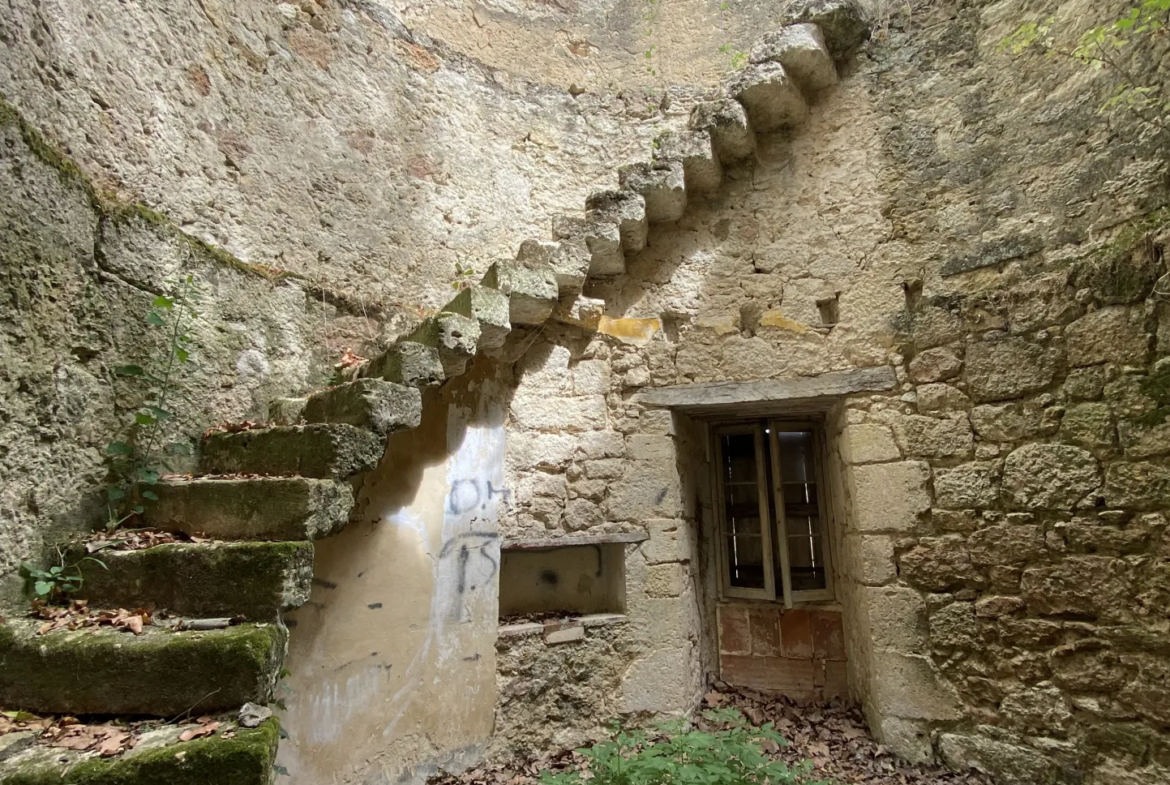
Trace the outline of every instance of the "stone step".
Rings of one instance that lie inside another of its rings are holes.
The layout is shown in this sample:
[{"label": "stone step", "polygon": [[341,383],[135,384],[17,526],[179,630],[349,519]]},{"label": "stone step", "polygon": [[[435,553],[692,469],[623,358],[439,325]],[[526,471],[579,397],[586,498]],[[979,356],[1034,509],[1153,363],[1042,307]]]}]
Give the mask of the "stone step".
[{"label": "stone step", "polygon": [[316,540],[344,528],[354,503],[353,490],[347,483],[328,480],[294,477],[263,478],[199,478],[161,481],[154,488],[160,499],[148,505],[143,515],[146,524],[167,531],[177,531],[226,540],[262,540],[293,541]]},{"label": "stone step", "polygon": [[0,707],[39,713],[175,716],[190,712],[196,715],[237,708],[247,702],[264,703],[271,699],[285,655],[287,631],[279,624],[244,624],[219,630],[175,632],[147,625],[141,635],[108,628],[59,630],[36,636],[41,620],[12,616],[0,629]]},{"label": "stone step", "polygon": [[[272,717],[251,730],[227,721],[211,736],[182,742],[181,734],[200,725],[189,721],[162,726],[143,732],[133,748],[115,757],[101,757],[97,751],[84,752],[36,744],[36,733],[28,732],[22,749],[4,757],[0,772],[0,785],[62,785],[77,783],[88,785],[270,785],[275,775],[275,757],[280,734],[279,721]],[[9,734],[2,739],[9,740],[15,734]]]},{"label": "stone step", "polygon": [[782,22],[786,25],[805,23],[815,23],[821,30],[827,47],[837,61],[843,59],[869,38],[873,27],[873,21],[869,13],[858,0],[795,0],[786,6],[782,14]]},{"label": "stone step", "polygon": [[205,437],[201,446],[200,469],[203,474],[215,475],[252,474],[277,476],[290,475],[319,478],[342,478],[372,469],[380,460],[385,449],[385,439],[367,429],[344,423],[316,423],[306,425],[260,428],[236,432],[216,432]]},{"label": "stone step", "polygon": [[309,396],[302,417],[309,423],[321,423],[348,424],[373,431],[381,435],[417,427],[421,420],[421,393],[417,388],[373,378],[363,378],[327,389]]},{"label": "stone step", "polygon": [[722,167],[714,148],[710,132],[704,129],[679,132],[668,131],[656,138],[654,145],[654,159],[660,161],[677,160],[683,163],[685,184],[688,194],[712,194],[717,192],[722,182]]},{"label": "stone step", "polygon": [[520,262],[507,260],[493,263],[484,276],[482,282],[483,286],[500,291],[509,298],[510,322],[515,325],[536,326],[543,324],[548,318],[559,297],[559,284],[551,265]]},{"label": "stone step", "polygon": [[363,366],[363,376],[369,378],[379,378],[388,382],[419,388],[427,388],[439,385],[445,380],[445,373],[440,354],[437,348],[413,341],[405,340],[398,342]]},{"label": "stone step", "polygon": [[576,238],[567,238],[562,241],[527,240],[522,243],[516,255],[516,261],[528,266],[548,265],[552,267],[558,286],[558,294],[563,297],[580,293],[589,274],[593,261],[593,255],[589,248],[587,238],[583,235]]},{"label": "stone step", "polygon": [[511,329],[509,297],[498,290],[477,285],[465,287],[450,303],[441,310],[469,318],[477,322],[480,330],[478,350],[489,350],[501,348]]},{"label": "stone step", "polygon": [[473,319],[451,312],[442,312],[424,320],[404,341],[418,343],[437,350],[445,379],[463,375],[468,361],[476,355],[480,334],[479,324]]},{"label": "stone step", "polygon": [[285,397],[273,399],[268,406],[268,418],[271,423],[278,425],[293,425],[303,422],[303,412],[308,398]]},{"label": "stone step", "polygon": [[802,94],[781,64],[777,62],[765,62],[750,66],[729,78],[724,85],[725,93],[742,104],[746,110],[752,126],[759,134],[785,127],[795,126],[804,121],[808,114],[807,104]]},{"label": "stone step", "polygon": [[748,60],[753,64],[779,62],[805,95],[812,95],[839,82],[837,70],[819,27],[811,23],[789,25],[777,31],[765,34],[753,47]]},{"label": "stone step", "polygon": [[730,163],[750,157],[755,153],[756,145],[755,132],[751,125],[744,107],[737,101],[726,98],[713,101],[701,102],[693,108],[689,121],[691,130],[705,131],[710,134],[716,155],[722,163]]},{"label": "stone step", "polygon": [[625,253],[636,253],[644,249],[647,243],[648,225],[645,199],[640,195],[630,191],[606,190],[591,194],[586,198],[586,220],[614,225],[618,228],[621,244],[621,251]]},{"label": "stone step", "polygon": [[[106,564],[106,569],[88,562],[84,568],[84,583],[76,596],[96,608],[154,608],[190,618],[241,618],[253,621],[276,621],[283,611],[298,607],[308,601],[313,567],[313,545],[308,542],[210,542],[206,543],[169,543],[136,550],[105,549],[92,555]],[[79,546],[71,555],[74,562],[86,555]]]},{"label": "stone step", "polygon": [[557,322],[581,328],[591,332],[597,332],[601,319],[604,314],[605,304],[604,300],[579,296],[562,299],[554,310],[550,319]]},{"label": "stone step", "polygon": [[651,223],[673,222],[681,218],[685,211],[687,200],[684,169],[681,161],[666,161],[642,162],[619,167],[618,174],[620,188],[640,194],[644,199],[647,220]]},{"label": "stone step", "polygon": [[[587,259],[583,277],[603,277],[623,274],[625,270],[625,259],[620,231],[617,224],[575,216],[558,216],[553,219],[552,232],[562,246],[577,249],[573,257],[578,263],[583,259]],[[580,292],[580,286],[574,291],[559,291],[561,295]]]}]

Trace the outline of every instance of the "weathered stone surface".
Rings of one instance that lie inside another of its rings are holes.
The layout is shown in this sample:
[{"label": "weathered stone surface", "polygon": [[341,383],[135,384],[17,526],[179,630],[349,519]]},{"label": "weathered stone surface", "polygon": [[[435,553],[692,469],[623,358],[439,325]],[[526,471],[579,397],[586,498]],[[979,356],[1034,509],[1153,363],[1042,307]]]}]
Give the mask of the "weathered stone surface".
[{"label": "weathered stone surface", "polygon": [[294,425],[303,421],[303,411],[308,398],[276,398],[269,402],[268,415],[269,421],[277,425]]},{"label": "weathered stone surface", "polygon": [[587,217],[598,222],[613,224],[618,228],[622,251],[636,253],[645,248],[648,234],[648,226],[646,200],[640,194],[625,190],[609,190],[590,194],[586,201]]},{"label": "weathered stone surface", "polygon": [[353,501],[353,493],[348,484],[328,480],[301,478],[252,478],[248,479],[202,479],[161,481],[155,488],[160,498],[145,509],[144,517],[147,524],[169,531],[179,531],[222,539],[286,540],[291,541],[313,540],[335,532],[346,524]]},{"label": "weathered stone surface", "polygon": [[658,160],[677,160],[682,162],[684,171],[684,180],[688,194],[712,194],[718,190],[722,182],[723,172],[719,158],[715,151],[710,132],[704,129],[693,129],[677,133],[668,131],[657,137],[654,158]]},{"label": "weathered stone surface", "polygon": [[1077,367],[1109,362],[1121,365],[1144,366],[1148,361],[1152,336],[1146,331],[1144,314],[1141,309],[1118,306],[1105,308],[1090,313],[1069,325],[1065,332],[1067,357],[1070,366]]},{"label": "weathered stone surface", "polygon": [[618,171],[620,187],[641,195],[645,202],[645,217],[651,223],[678,221],[685,212],[687,201],[684,167],[680,160],[660,160],[649,163],[639,163],[622,166]]},{"label": "weathered stone surface", "polygon": [[962,771],[973,769],[988,774],[1004,785],[1047,785],[1055,781],[1056,767],[1037,751],[1027,747],[972,734],[943,733],[939,738],[939,752],[944,762],[953,769]]},{"label": "weathered stone surface", "polygon": [[970,410],[972,406],[972,402],[968,396],[951,385],[939,383],[932,383],[918,386],[915,391],[917,409],[920,414],[937,414]]},{"label": "weathered stone surface", "polygon": [[549,396],[541,398],[527,397],[513,401],[511,411],[513,419],[520,427],[536,430],[560,430],[572,432],[587,430],[596,430],[604,427],[606,421],[607,411],[604,397],[600,395],[565,397]]},{"label": "weathered stone surface", "polygon": [[952,602],[930,613],[928,622],[930,642],[934,648],[968,649],[974,647],[979,637],[979,631],[972,602]]},{"label": "weathered stone surface", "polygon": [[981,598],[975,602],[975,613],[978,618],[984,618],[995,619],[1015,613],[1025,608],[1026,604],[1023,599],[1013,596],[991,596]]},{"label": "weathered stone surface", "polygon": [[249,701],[265,704],[271,698],[284,656],[287,632],[278,624],[257,625],[249,624],[202,632],[171,632],[148,626],[141,636],[105,629],[59,631],[43,636],[35,636],[36,620],[12,619],[0,628],[0,703],[7,707],[42,713],[94,714],[134,714],[167,717],[179,716],[197,705],[204,712],[235,708]]},{"label": "weathered stone surface", "polygon": [[1056,358],[1052,350],[1020,338],[1009,337],[990,341],[969,342],[966,352],[966,366],[965,377],[974,401],[987,402],[1017,397],[1046,388],[1053,380],[1056,368]]},{"label": "weathered stone surface", "polygon": [[725,382],[681,385],[645,391],[638,396],[638,401],[655,406],[675,407],[685,410],[700,410],[736,404],[759,403],[845,395],[857,392],[890,390],[897,381],[891,367],[880,366],[840,372],[829,372],[813,376],[746,382]]},{"label": "weathered stone surface", "polygon": [[604,300],[577,295],[570,298],[561,300],[550,316],[551,320],[578,327],[594,333],[599,327],[605,308]]},{"label": "weathered stone surface", "polygon": [[1071,369],[1065,379],[1062,389],[1067,399],[1075,401],[1100,399],[1103,392],[1105,381],[1105,372],[1103,366],[1092,366],[1094,367],[1077,368]]},{"label": "weathered stone surface", "polygon": [[104,550],[98,556],[108,569],[86,569],[84,585],[78,595],[95,608],[128,608],[151,607],[191,618],[238,617],[255,621],[275,621],[282,611],[298,607],[308,600],[313,567],[313,545],[308,542],[248,543],[220,542],[216,543],[171,543],[132,551]]},{"label": "weathered stone surface", "polygon": [[805,93],[812,94],[838,83],[838,77],[832,57],[826,46],[822,32],[815,24],[806,23],[786,26],[776,31],[765,33],[752,48],[748,58],[750,63],[779,62],[798,84]]},{"label": "weathered stone surface", "polygon": [[917,522],[920,514],[930,508],[931,500],[927,487],[930,477],[930,466],[924,462],[903,461],[898,463],[875,464],[854,467],[851,473],[852,495],[854,506],[854,519],[858,530],[863,532],[890,531],[906,531],[912,529]]},{"label": "weathered stone surface", "polygon": [[962,539],[954,537],[923,538],[917,546],[899,557],[900,573],[909,584],[928,591],[943,591],[983,585],[984,579],[972,563],[970,554]]},{"label": "weathered stone surface", "polygon": [[1002,715],[1012,724],[1024,731],[1047,735],[1063,729],[1072,717],[1067,698],[1060,690],[1050,683],[1045,682],[1032,688],[1025,688],[1014,691],[1005,696],[1001,704]]},{"label": "weathered stone surface", "polygon": [[683,592],[684,576],[682,566],[678,563],[672,563],[651,564],[647,566],[646,572],[645,591],[648,596],[662,598],[679,596]]},{"label": "weathered stone surface", "polygon": [[[525,266],[550,266],[557,280],[559,295],[564,296],[580,293],[591,271],[607,267],[624,272],[624,256],[616,252],[621,241],[616,226],[595,222],[572,216],[557,216],[552,223],[552,231],[557,241],[525,240],[517,252],[516,261]],[[596,252],[591,247],[592,242]]]},{"label": "weathered stone surface", "polygon": [[1054,430],[1055,426],[1047,421],[1045,410],[1035,403],[1030,401],[1001,404],[987,404],[974,407],[970,413],[971,423],[976,434],[984,441],[997,442],[1012,442],[1030,439],[1049,431]]},{"label": "weathered stone surface", "polygon": [[846,427],[840,438],[840,448],[842,459],[848,464],[861,464],[891,461],[901,459],[901,454],[889,429],[883,425],[871,424],[859,424]]},{"label": "weathered stone surface", "polygon": [[872,684],[874,707],[883,715],[912,719],[935,720],[941,721],[957,719],[960,715],[959,703],[953,687],[938,675],[929,657],[887,651],[875,652]]},{"label": "weathered stone surface", "polygon": [[486,287],[473,285],[463,289],[453,300],[444,307],[443,311],[461,315],[477,322],[480,330],[480,336],[477,344],[479,349],[495,349],[502,346],[511,329],[509,298],[500,291]]},{"label": "weathered stone surface", "polygon": [[952,469],[936,469],[934,475],[935,502],[937,506],[949,509],[986,509],[998,507],[999,497],[999,479],[1001,467],[998,462],[973,462],[960,465]]},{"label": "weathered stone surface", "polygon": [[726,94],[742,103],[746,110],[752,126],[758,132],[764,133],[781,127],[798,125],[807,117],[808,108],[804,98],[781,64],[772,61],[749,66],[743,71],[731,77],[723,86]]},{"label": "weathered stone surface", "polygon": [[708,131],[717,155],[720,161],[728,163],[743,159],[753,154],[756,148],[755,132],[742,105],[731,98],[698,103],[691,112],[690,125],[692,129]]},{"label": "weathered stone surface", "polygon": [[945,381],[958,376],[962,369],[962,361],[949,348],[937,347],[918,353],[909,364],[908,373],[911,380],[917,384],[922,384]]},{"label": "weathered stone surface", "polygon": [[889,583],[896,577],[893,537],[885,535],[867,535],[849,534],[843,539],[844,563],[844,570],[851,580],[866,586],[877,586]]},{"label": "weathered stone surface", "polygon": [[967,549],[973,564],[983,566],[1021,564],[1032,562],[1045,556],[1046,552],[1043,535],[1040,527],[1035,525],[1006,523],[989,526],[970,534],[967,541]]},{"label": "weathered stone surface", "polygon": [[1068,408],[1061,421],[1060,438],[1070,443],[1092,448],[1106,448],[1113,445],[1115,440],[1113,418],[1109,405],[1102,403],[1082,403]]},{"label": "weathered stone surface", "polygon": [[1127,457],[1133,459],[1149,458],[1170,453],[1170,422],[1163,422],[1153,425],[1142,423],[1124,421],[1118,424],[1118,433],[1121,445]]},{"label": "weathered stone surface", "polygon": [[641,545],[641,552],[649,565],[681,561],[689,561],[691,557],[691,536],[690,525],[685,520],[671,519],[653,519],[646,522],[649,539]]},{"label": "weathered stone surface", "polygon": [[310,396],[303,414],[305,420],[310,423],[348,424],[369,429],[383,436],[398,430],[416,428],[421,420],[421,394],[419,389],[377,379],[367,378],[336,386]]},{"label": "weathered stone surface", "polygon": [[1100,486],[1100,472],[1095,458],[1085,450],[1067,445],[1055,444],[1028,444],[1010,453],[1005,461],[1002,484],[1005,502],[1017,509],[1068,509]]},{"label": "weathered stone surface", "polygon": [[200,450],[200,469],[205,474],[297,475],[321,478],[341,478],[374,468],[385,449],[384,440],[369,430],[346,424],[311,424],[300,426],[283,426],[234,432],[215,432],[205,437]]},{"label": "weathered stone surface", "polygon": [[869,39],[872,24],[868,12],[859,0],[796,0],[785,7],[782,17],[784,24],[807,22],[815,23],[822,31],[826,43],[836,58],[842,57]]},{"label": "weathered stone surface", "polygon": [[947,418],[940,418],[917,415],[907,415],[894,420],[894,433],[900,447],[907,456],[918,457],[949,458],[962,458],[971,455],[974,445],[970,422],[965,413]]},{"label": "weathered stone surface", "polygon": [[1053,565],[1028,567],[1022,572],[1021,591],[1032,612],[1049,615],[1074,614],[1084,616],[1113,615],[1126,609],[1129,604],[1132,590],[1132,572],[1124,560],[1106,556],[1070,556]]},{"label": "weathered stone surface", "polygon": [[419,343],[438,351],[445,378],[450,378],[464,374],[467,362],[476,354],[479,337],[479,326],[477,322],[464,316],[448,312],[441,312],[435,316],[426,319],[407,337],[405,341]]},{"label": "weathered stone surface", "polygon": [[484,286],[498,290],[509,297],[510,323],[516,325],[541,325],[547,320],[558,300],[559,286],[556,274],[551,266],[533,265],[508,261],[495,262],[489,269],[482,280]]},{"label": "weathered stone surface", "polygon": [[373,360],[363,368],[363,375],[372,378],[378,378],[388,382],[421,388],[431,387],[441,384],[446,377],[441,356],[438,348],[414,341],[399,341]]},{"label": "weathered stone surface", "polygon": [[873,643],[878,648],[895,650],[907,653],[923,653],[928,650],[926,605],[920,592],[906,587],[892,586],[876,588],[865,587],[858,590]]},{"label": "weathered stone surface", "polygon": [[876,734],[881,744],[894,752],[900,757],[913,763],[933,763],[934,756],[931,742],[930,725],[927,721],[885,716],[881,721],[879,732]]}]

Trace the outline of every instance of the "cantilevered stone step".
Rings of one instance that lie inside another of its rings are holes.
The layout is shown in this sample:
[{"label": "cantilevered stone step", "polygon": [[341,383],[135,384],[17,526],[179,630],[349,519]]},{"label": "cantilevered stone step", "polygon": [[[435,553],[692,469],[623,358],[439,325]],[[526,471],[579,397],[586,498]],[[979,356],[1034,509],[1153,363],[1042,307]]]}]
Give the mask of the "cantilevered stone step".
[{"label": "cantilevered stone step", "polygon": [[544,324],[559,298],[559,286],[554,272],[550,265],[530,264],[508,260],[493,263],[484,276],[482,283],[486,287],[498,290],[509,297],[510,322],[517,325],[536,326]]},{"label": "cantilevered stone step", "polygon": [[718,157],[715,153],[710,132],[704,129],[679,132],[665,132],[655,140],[654,158],[659,161],[678,160],[683,164],[686,189],[689,194],[710,194],[718,191],[722,181],[722,167]]},{"label": "cantilevered stone step", "polygon": [[35,744],[31,737],[25,749],[5,759],[0,766],[0,785],[197,785],[269,785],[273,782],[276,751],[280,733],[279,722],[273,717],[252,730],[225,723],[210,737],[181,741],[180,736],[185,731],[199,727],[198,723],[189,722],[163,726],[144,733],[133,748],[115,757],[103,758],[95,751],[83,752]]},{"label": "cantilevered stone step", "polygon": [[201,473],[212,475],[247,474],[272,475],[296,475],[319,478],[342,478],[371,469],[378,463],[385,449],[385,440],[369,430],[345,423],[316,423],[302,426],[281,426],[234,432],[212,433],[203,440],[200,459]]},{"label": "cantilevered stone step", "polygon": [[368,429],[382,435],[400,430],[416,428],[421,420],[421,392],[416,388],[372,378],[365,378],[336,386],[309,396],[302,416],[309,423],[342,423]]},{"label": "cantilevered stone step", "polygon": [[781,64],[776,62],[764,62],[749,67],[731,77],[724,85],[727,95],[743,104],[746,109],[753,128],[761,133],[799,124],[807,117],[808,109],[803,96]]},{"label": "cantilevered stone step", "polygon": [[211,631],[172,632],[148,626],[141,635],[103,628],[55,631],[38,637],[35,633],[41,621],[10,616],[6,624],[0,626],[0,707],[40,713],[148,715],[171,718],[190,711],[196,714],[236,708],[247,702],[265,703],[271,698],[285,654],[287,631],[278,624],[247,624]]},{"label": "cantilevered stone step", "polygon": [[442,312],[426,319],[406,338],[404,342],[416,342],[435,349],[438,353],[443,370],[444,378],[452,378],[464,374],[467,362],[476,355],[480,333],[479,323],[465,316],[450,312]]},{"label": "cantilevered stone step", "polygon": [[723,164],[741,160],[754,154],[756,147],[756,138],[745,109],[739,102],[729,98],[699,103],[693,108],[689,123],[692,130],[705,130],[711,135],[712,143],[717,156]]},{"label": "cantilevered stone step", "polygon": [[858,0],[796,0],[784,8],[782,19],[785,25],[801,23],[814,23],[821,29],[826,45],[834,57],[839,60],[846,56],[870,37],[873,25],[869,14]]},{"label": "cantilevered stone step", "polygon": [[[553,236],[559,241],[562,248],[578,249],[570,259],[575,263],[588,259],[584,268],[576,267],[573,272],[583,272],[582,283],[585,277],[621,275],[625,272],[625,262],[620,231],[617,225],[609,222],[575,216],[554,216],[552,227]],[[580,292],[581,286],[573,290],[562,287],[558,290],[561,295]],[[580,249],[585,249],[587,256],[583,258]]]},{"label": "cantilevered stone step", "polygon": [[753,46],[749,57],[750,63],[779,62],[805,94],[810,95],[838,83],[839,79],[833,59],[826,46],[821,31],[815,24],[806,23],[791,26],[766,34]]},{"label": "cantilevered stone step", "polygon": [[477,285],[472,285],[462,290],[442,311],[460,314],[477,322],[481,330],[478,345],[479,350],[489,350],[501,347],[511,329],[509,299],[507,295],[498,290]]},{"label": "cantilevered stone step", "polygon": [[[309,596],[313,565],[313,544],[308,542],[210,542],[206,543],[170,543],[137,550],[105,549],[93,555],[104,563],[107,569],[88,563],[83,567],[84,582],[77,596],[88,600],[93,608],[133,608],[152,607],[190,618],[242,618],[254,621],[275,621],[281,612],[304,605]],[[86,555],[78,548],[74,560]]]},{"label": "cantilevered stone step", "polygon": [[591,332],[597,331],[604,312],[605,304],[604,300],[579,296],[561,299],[550,318],[554,321],[578,327]]},{"label": "cantilevered stone step", "polygon": [[516,261],[526,266],[538,266],[547,265],[552,268],[557,282],[559,295],[563,297],[580,293],[589,274],[593,263],[593,254],[589,248],[587,239],[583,234],[558,241],[524,240],[516,254]]},{"label": "cantilevered stone step", "polygon": [[620,187],[639,194],[644,198],[647,221],[654,223],[677,221],[684,214],[687,201],[684,170],[681,161],[657,161],[649,163],[644,162],[626,165],[618,169]]},{"label": "cantilevered stone step", "polygon": [[438,348],[413,341],[404,340],[396,343],[364,366],[362,375],[369,378],[379,378],[385,381],[420,388],[426,388],[441,384],[445,379],[445,373]]},{"label": "cantilevered stone step", "polygon": [[594,193],[588,196],[586,202],[586,211],[587,219],[613,225],[618,228],[621,244],[621,251],[629,253],[637,253],[646,247],[648,228],[645,199],[640,195],[631,191],[615,190],[607,190]]},{"label": "cantilevered stone step", "polygon": [[275,478],[202,478],[162,481],[155,488],[160,500],[147,506],[143,516],[147,524],[168,531],[178,531],[226,540],[271,540],[298,541],[318,539],[340,530],[346,523],[353,504],[353,491],[347,483],[321,479]]}]

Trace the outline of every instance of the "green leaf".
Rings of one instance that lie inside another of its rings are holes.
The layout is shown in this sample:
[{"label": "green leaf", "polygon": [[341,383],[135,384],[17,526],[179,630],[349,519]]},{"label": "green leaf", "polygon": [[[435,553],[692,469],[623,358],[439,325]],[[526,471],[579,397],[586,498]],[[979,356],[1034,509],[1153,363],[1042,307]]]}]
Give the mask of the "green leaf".
[{"label": "green leaf", "polygon": [[175,413],[152,404],[145,407],[158,421],[165,421],[173,419],[175,417]]},{"label": "green leaf", "polygon": [[155,298],[151,303],[151,307],[156,308],[163,308],[170,311],[174,305],[174,298],[168,296],[162,295]]},{"label": "green leaf", "polygon": [[137,425],[144,426],[152,426],[157,423],[157,419],[148,413],[142,412],[135,413],[135,421]]},{"label": "green leaf", "polygon": [[109,486],[106,490],[107,499],[112,502],[120,501],[125,498],[126,494],[125,490],[123,488],[115,486]]},{"label": "green leaf", "polygon": [[52,593],[54,587],[52,583],[45,581],[36,581],[33,587],[33,591],[38,597],[45,598],[49,597]]},{"label": "green leaf", "polygon": [[144,512],[144,506],[140,504],[132,505],[133,512],[140,514]]},{"label": "green leaf", "polygon": [[55,576],[59,575],[63,572],[63,568],[60,566],[51,566],[49,569],[50,574]]},{"label": "green leaf", "polygon": [[158,484],[159,476],[159,472],[152,469],[145,468],[141,468],[138,473],[139,480],[143,483],[150,485]]},{"label": "green leaf", "polygon": [[181,363],[185,363],[189,360],[190,356],[190,352],[183,348],[176,348],[174,351],[176,359]]},{"label": "green leaf", "polygon": [[114,368],[115,374],[121,376],[140,377],[147,376],[145,371],[140,365],[123,365]]},{"label": "green leaf", "polygon": [[165,320],[155,312],[151,310],[146,317],[146,323],[154,326],[163,327],[167,326]]},{"label": "green leaf", "polygon": [[101,560],[94,557],[87,557],[82,558],[79,564],[86,562],[93,562],[97,564],[104,569],[108,571],[109,569],[107,565]]},{"label": "green leaf", "polygon": [[111,455],[119,455],[126,456],[133,455],[134,451],[130,445],[121,441],[116,441],[108,444],[106,448],[106,454]]},{"label": "green leaf", "polygon": [[144,498],[150,501],[158,501],[159,499],[158,495],[154,492],[149,490],[144,490],[141,495]]}]

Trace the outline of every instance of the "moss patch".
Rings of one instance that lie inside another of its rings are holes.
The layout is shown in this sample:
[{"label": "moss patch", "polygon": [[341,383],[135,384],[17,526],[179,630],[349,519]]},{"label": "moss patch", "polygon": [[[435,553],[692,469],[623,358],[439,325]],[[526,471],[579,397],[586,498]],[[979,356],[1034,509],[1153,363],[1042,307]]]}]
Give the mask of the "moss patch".
[{"label": "moss patch", "polygon": [[1149,296],[1162,272],[1162,254],[1156,239],[1162,232],[1170,228],[1170,206],[1153,212],[1127,226],[1104,248],[1077,263],[1070,271],[1070,284],[1077,289],[1089,289],[1100,303],[1108,305],[1137,302]]}]

